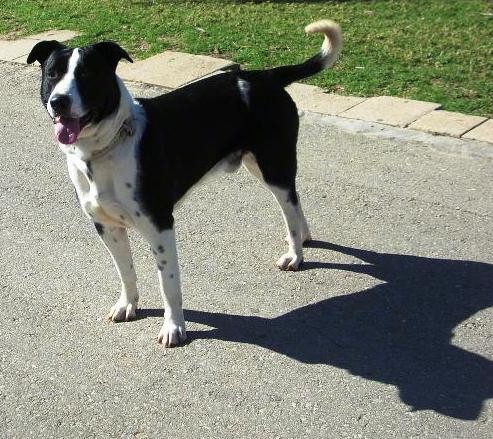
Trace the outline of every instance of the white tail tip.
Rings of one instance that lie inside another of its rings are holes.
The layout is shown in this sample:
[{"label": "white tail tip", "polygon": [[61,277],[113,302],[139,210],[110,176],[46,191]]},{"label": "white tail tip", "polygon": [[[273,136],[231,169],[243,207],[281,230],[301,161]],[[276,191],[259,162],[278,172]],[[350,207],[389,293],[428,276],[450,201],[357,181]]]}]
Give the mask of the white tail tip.
[{"label": "white tail tip", "polygon": [[338,23],[330,20],[320,20],[310,24],[305,27],[305,31],[307,34],[318,33],[323,33],[325,37],[322,45],[321,52],[325,69],[333,65],[339,56],[342,49],[342,30]]}]

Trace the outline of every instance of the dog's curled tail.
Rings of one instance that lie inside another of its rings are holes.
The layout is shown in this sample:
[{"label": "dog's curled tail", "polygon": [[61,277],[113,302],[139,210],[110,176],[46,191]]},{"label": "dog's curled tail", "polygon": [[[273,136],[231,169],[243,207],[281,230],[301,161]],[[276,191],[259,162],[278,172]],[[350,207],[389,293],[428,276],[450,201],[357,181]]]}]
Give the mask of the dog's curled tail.
[{"label": "dog's curled tail", "polygon": [[342,49],[342,32],[340,26],[335,22],[328,20],[322,20],[311,23],[305,27],[305,33],[309,34],[316,33],[324,33],[324,40],[319,54],[318,55],[322,64],[322,69],[331,67],[337,60]]},{"label": "dog's curled tail", "polygon": [[320,52],[306,61],[300,64],[275,68],[270,71],[274,78],[284,87],[295,81],[308,77],[332,66],[338,58],[342,49],[342,32],[340,26],[336,22],[329,20],[322,20],[311,23],[305,27],[306,34],[319,33],[324,33],[324,40]]}]

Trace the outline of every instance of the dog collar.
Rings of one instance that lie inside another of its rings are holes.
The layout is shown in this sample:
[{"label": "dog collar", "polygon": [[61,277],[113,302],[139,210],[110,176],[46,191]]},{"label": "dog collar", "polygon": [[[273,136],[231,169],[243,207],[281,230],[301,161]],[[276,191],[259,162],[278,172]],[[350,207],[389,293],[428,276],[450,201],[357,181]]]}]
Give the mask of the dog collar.
[{"label": "dog collar", "polygon": [[115,148],[124,138],[132,136],[134,132],[131,116],[125,120],[120,128],[116,134],[107,146],[101,149],[96,151],[92,154],[84,161],[93,161],[101,158],[107,154]]}]

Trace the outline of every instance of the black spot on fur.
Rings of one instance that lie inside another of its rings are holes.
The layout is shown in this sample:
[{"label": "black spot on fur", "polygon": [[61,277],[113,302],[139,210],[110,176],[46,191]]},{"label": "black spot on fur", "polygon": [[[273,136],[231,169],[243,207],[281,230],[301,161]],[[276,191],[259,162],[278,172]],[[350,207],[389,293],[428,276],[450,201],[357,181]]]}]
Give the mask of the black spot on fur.
[{"label": "black spot on fur", "polygon": [[167,263],[167,261],[166,260],[162,260],[160,261],[162,265],[166,265]]},{"label": "black spot on fur", "polygon": [[161,245],[159,245],[157,250],[158,250],[159,253],[164,253],[165,250],[163,246]]},{"label": "black spot on fur", "polygon": [[89,180],[89,181],[93,181],[93,173],[91,160],[86,163],[87,169],[88,171],[87,176]]},{"label": "black spot on fur", "polygon": [[129,182],[125,183],[126,187],[128,188],[132,188],[132,187],[131,183],[127,183]]},{"label": "black spot on fur", "polygon": [[170,274],[169,277],[171,279],[175,278],[174,277],[174,274]]},{"label": "black spot on fur", "polygon": [[159,271],[162,271],[164,269],[163,265],[159,264],[157,266]]},{"label": "black spot on fur", "polygon": [[104,227],[101,223],[95,222],[94,225],[96,229],[97,232],[100,236],[104,234]]},{"label": "black spot on fur", "polygon": [[136,211],[135,214],[138,218],[139,217],[141,216],[141,213],[138,211]]}]

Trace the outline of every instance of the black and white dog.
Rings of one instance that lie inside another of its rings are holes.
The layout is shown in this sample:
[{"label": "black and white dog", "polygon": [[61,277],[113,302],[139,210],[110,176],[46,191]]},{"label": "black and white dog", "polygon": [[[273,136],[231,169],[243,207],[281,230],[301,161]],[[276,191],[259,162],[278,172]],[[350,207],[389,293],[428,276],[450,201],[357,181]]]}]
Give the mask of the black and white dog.
[{"label": "black and white dog", "polygon": [[340,54],[342,38],[339,26],[334,22],[323,20],[307,25],[306,33],[320,32],[326,36],[318,54],[301,64],[260,71],[240,71],[217,74],[152,99],[133,99],[115,72],[118,63],[122,58],[132,61],[127,53],[116,43],[104,42],[79,48],[69,48],[56,41],[43,41],[36,44],[27,58],[27,63],[40,62],[42,69],[41,99],[54,123],[55,135],[61,149],[66,155],[68,170],[83,210],[94,223],[98,233],[112,257],[121,279],[122,289],[120,297],[108,315],[114,321],[127,320],[135,317],[138,300],[135,274],[126,229],[132,227],[138,230],[150,244],[156,260],[165,312],[164,323],[157,340],[167,346],[174,346],[185,340],[186,335],[173,221],[173,207],[191,187],[221,161],[237,168],[241,163],[271,191],[281,207],[287,230],[288,250],[276,263],[281,270],[296,270],[302,261],[302,244],[311,237],[295,187],[296,168],[296,147],[299,123],[296,106],[284,88],[293,81],[310,76],[332,65]]}]

